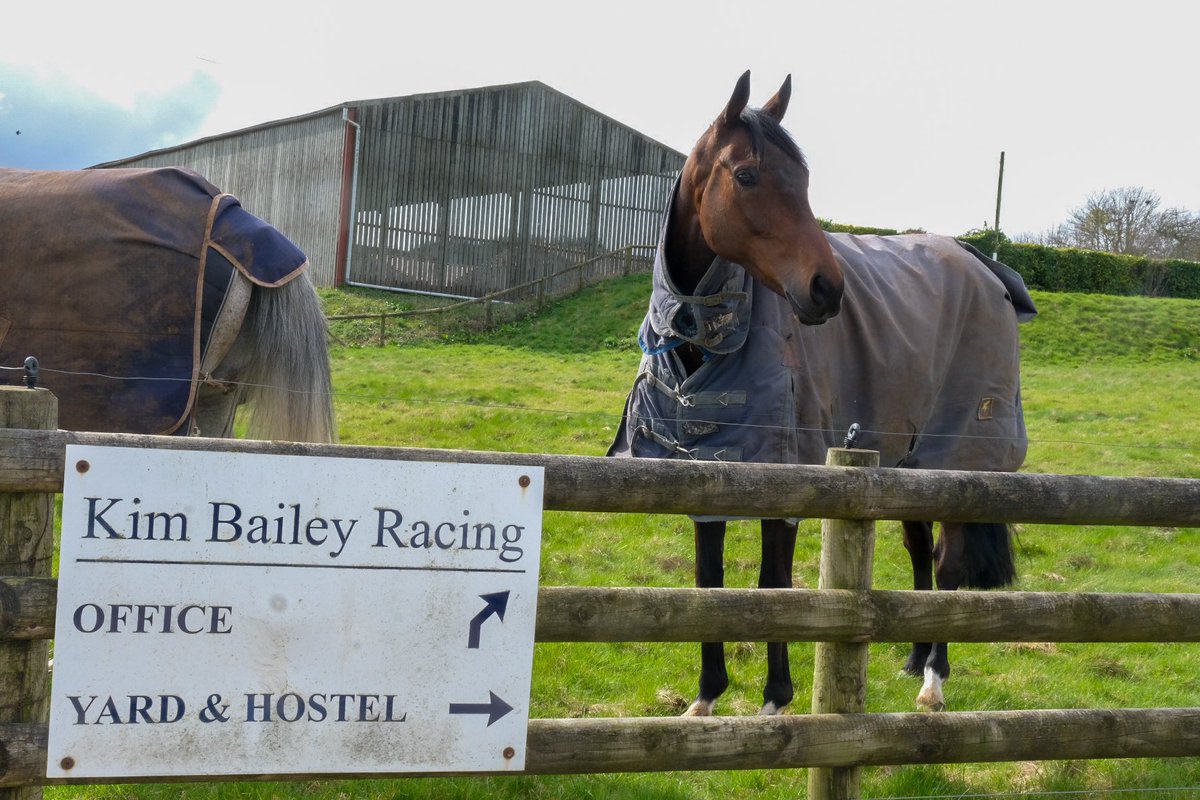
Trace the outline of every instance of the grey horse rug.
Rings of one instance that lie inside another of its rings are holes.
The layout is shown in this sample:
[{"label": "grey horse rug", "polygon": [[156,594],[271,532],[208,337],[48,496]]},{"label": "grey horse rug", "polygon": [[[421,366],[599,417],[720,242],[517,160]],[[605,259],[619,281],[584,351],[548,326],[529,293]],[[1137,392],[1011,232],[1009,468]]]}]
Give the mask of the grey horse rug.
[{"label": "grey horse rug", "polygon": [[[65,171],[0,170],[0,367],[21,366],[27,356],[37,357],[42,368],[40,384],[52,390],[59,399],[59,425],[64,429],[162,434],[180,431],[194,401],[202,361],[236,270],[258,286],[280,286],[307,268],[306,255],[280,233],[194,172],[168,168]],[[22,374],[3,369],[0,381],[19,383]]]},{"label": "grey horse rug", "polygon": [[[841,313],[819,327],[799,324],[785,300],[761,285],[739,266],[718,257],[692,296],[682,296],[670,280],[661,243],[656,257],[649,310],[638,334],[644,356],[609,455],[777,463],[824,463],[827,447],[840,446],[852,422],[863,430],[855,446],[881,451],[881,466],[1013,471],[1023,462],[1027,446],[1019,383],[1018,323],[1037,313],[1018,273],[951,238],[928,235],[878,236],[827,234],[846,279]],[[688,377],[675,350],[688,341],[706,354],[704,365]]]}]

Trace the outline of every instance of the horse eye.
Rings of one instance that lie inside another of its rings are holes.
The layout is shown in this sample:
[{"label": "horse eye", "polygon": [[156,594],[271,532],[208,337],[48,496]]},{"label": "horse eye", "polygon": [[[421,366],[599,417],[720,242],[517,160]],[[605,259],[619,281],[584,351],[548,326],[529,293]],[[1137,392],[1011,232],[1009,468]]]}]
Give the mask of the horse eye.
[{"label": "horse eye", "polygon": [[747,187],[756,185],[758,181],[758,176],[754,170],[747,168],[737,170],[734,174],[735,180],[741,185]]}]

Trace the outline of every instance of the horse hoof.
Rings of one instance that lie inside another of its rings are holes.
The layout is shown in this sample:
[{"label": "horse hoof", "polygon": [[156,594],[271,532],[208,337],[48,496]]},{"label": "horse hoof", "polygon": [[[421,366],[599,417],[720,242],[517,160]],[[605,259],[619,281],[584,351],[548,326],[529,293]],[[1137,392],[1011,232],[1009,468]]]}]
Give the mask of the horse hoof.
[{"label": "horse hoof", "polygon": [[715,701],[711,701],[695,700],[681,716],[686,717],[703,717],[712,716]]},{"label": "horse hoof", "polygon": [[940,692],[931,691],[927,685],[919,694],[916,699],[916,704],[919,710],[929,712],[938,712],[945,711],[947,707],[943,697]]},{"label": "horse hoof", "polygon": [[758,712],[757,712],[759,716],[774,716],[780,714],[781,708],[776,706],[774,702],[766,702]]},{"label": "horse hoof", "polygon": [[940,712],[946,709],[942,687],[945,679],[940,676],[931,668],[926,668],[925,673],[925,682],[916,699],[916,703],[919,709],[926,711]]},{"label": "horse hoof", "polygon": [[945,711],[947,707],[944,701],[934,701],[927,704],[918,699],[917,705],[919,710],[925,712],[941,712]]}]

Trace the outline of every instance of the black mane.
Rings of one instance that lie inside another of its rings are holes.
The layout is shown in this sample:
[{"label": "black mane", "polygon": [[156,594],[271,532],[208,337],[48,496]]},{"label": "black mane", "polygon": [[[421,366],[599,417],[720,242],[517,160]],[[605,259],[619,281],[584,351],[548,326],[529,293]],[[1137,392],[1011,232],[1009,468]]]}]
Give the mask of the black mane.
[{"label": "black mane", "polygon": [[761,155],[767,142],[773,144],[789,158],[807,169],[807,164],[802,152],[790,134],[771,116],[760,109],[754,109],[747,107],[740,113],[740,121],[747,126],[751,135],[751,143],[755,155]]}]

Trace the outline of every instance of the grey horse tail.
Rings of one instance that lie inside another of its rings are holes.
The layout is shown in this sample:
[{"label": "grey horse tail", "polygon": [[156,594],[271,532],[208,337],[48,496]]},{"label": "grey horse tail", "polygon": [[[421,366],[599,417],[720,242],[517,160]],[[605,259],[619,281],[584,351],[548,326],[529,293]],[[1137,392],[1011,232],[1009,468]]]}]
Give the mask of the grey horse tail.
[{"label": "grey horse tail", "polygon": [[303,442],[333,442],[336,437],[326,323],[318,296],[306,274],[301,274],[279,288],[254,287],[244,326],[230,357],[240,364],[241,401],[248,403],[250,411],[247,434],[248,438]]}]

